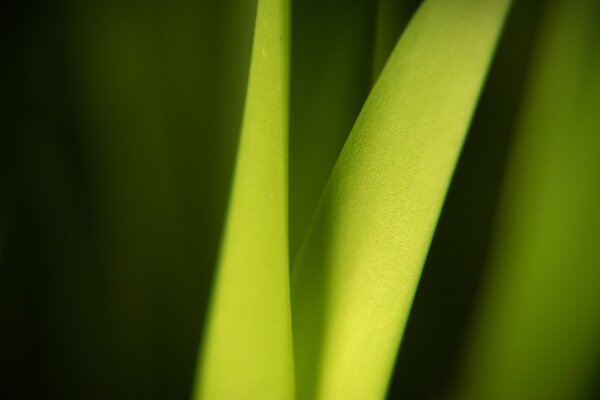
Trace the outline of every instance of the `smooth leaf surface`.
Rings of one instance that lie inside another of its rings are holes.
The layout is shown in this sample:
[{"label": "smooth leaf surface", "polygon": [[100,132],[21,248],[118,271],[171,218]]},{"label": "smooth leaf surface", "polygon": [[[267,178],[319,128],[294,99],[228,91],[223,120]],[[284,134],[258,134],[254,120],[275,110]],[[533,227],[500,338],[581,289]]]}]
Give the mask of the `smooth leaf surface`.
[{"label": "smooth leaf surface", "polygon": [[387,395],[387,399],[449,399],[462,358],[466,332],[471,319],[489,248],[508,153],[531,57],[540,9],[531,2],[514,2],[509,12],[472,121],[449,187],[428,253],[403,336]]},{"label": "smooth leaf surface", "polygon": [[429,0],[420,7],[395,49],[360,114],[330,178],[298,258],[292,279],[292,304],[298,395],[302,399],[376,399],[384,396],[398,346],[442,202],[488,67],[509,1],[494,2]]},{"label": "smooth leaf surface", "polygon": [[195,397],[202,399],[293,399],[294,387],[288,266],[287,166],[289,67],[289,0],[259,0],[249,82],[232,192],[223,242],[211,306]]}]

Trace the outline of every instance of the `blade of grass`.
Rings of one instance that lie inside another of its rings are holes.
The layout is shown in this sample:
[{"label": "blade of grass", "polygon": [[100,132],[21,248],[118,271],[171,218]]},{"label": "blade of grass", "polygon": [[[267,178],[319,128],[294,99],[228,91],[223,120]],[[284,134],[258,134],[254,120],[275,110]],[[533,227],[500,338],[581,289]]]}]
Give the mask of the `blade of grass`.
[{"label": "blade of grass", "polygon": [[375,399],[383,397],[420,273],[450,178],[499,34],[509,1],[460,1],[430,0],[423,3],[400,40],[360,114],[330,178],[296,263],[292,283],[292,304],[298,395],[302,399]]},{"label": "blade of grass", "polygon": [[459,370],[466,330],[470,322],[490,243],[500,190],[512,135],[527,74],[539,19],[539,6],[532,2],[515,2],[506,18],[506,22],[458,162],[436,228],[410,312],[388,391],[388,399],[448,399]]},{"label": "blade of grass", "polygon": [[465,361],[460,397],[467,399],[532,399],[537,398],[570,399],[588,398],[600,354],[600,254],[597,247],[600,234],[600,117],[597,110],[600,99],[600,32],[597,26],[600,8],[594,0],[576,0],[552,2],[543,20],[521,119],[511,154],[497,221],[496,238],[489,262],[489,275],[483,288],[481,305],[472,334],[473,343]]},{"label": "blade of grass", "polygon": [[294,389],[293,357],[289,295],[287,215],[287,167],[290,4],[288,0],[259,0],[246,104],[231,197],[221,253],[209,314],[209,318],[194,398],[215,399],[293,399]]}]

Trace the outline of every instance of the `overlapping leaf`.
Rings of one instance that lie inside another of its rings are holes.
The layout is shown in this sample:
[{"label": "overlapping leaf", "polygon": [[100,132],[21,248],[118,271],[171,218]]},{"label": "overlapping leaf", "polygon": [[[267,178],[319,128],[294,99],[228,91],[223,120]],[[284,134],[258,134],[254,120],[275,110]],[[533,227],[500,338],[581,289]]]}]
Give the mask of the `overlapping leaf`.
[{"label": "overlapping leaf", "polygon": [[223,243],[214,287],[210,312],[195,397],[202,399],[287,399],[293,397],[294,386],[288,268],[287,181],[289,54],[289,0],[259,0],[248,89],[233,185]]}]

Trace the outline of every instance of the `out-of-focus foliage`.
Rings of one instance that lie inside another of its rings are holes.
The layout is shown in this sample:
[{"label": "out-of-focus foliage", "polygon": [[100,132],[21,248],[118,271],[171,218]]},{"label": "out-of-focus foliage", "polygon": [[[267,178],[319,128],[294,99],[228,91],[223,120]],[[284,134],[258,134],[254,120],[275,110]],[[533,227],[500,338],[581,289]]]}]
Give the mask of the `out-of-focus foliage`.
[{"label": "out-of-focus foliage", "polygon": [[331,175],[292,275],[292,310],[298,391],[300,399],[318,399],[379,398],[384,396],[396,349],[401,337],[438,215],[509,3],[505,1],[485,3],[470,2],[452,3],[434,0],[425,2],[413,18],[393,52],[359,116]]},{"label": "out-of-focus foliage", "polygon": [[149,3],[129,0],[93,2],[17,0],[3,12],[3,51],[6,56],[3,97],[4,124],[0,138],[2,184],[6,210],[2,229],[3,247],[0,270],[1,398],[46,398],[75,399],[190,398],[199,341],[226,207],[247,79],[256,2],[231,0],[215,2],[159,1]]},{"label": "out-of-focus foliage", "polygon": [[546,11],[535,50],[535,57],[523,106],[522,115],[509,161],[490,261],[490,271],[481,293],[483,300],[477,310],[479,314],[461,396],[470,399],[527,399],[532,398],[577,399],[590,397],[600,352],[600,255],[598,247],[600,236],[600,83],[600,31],[597,23],[600,16],[600,7],[596,1],[575,0],[555,4]]}]

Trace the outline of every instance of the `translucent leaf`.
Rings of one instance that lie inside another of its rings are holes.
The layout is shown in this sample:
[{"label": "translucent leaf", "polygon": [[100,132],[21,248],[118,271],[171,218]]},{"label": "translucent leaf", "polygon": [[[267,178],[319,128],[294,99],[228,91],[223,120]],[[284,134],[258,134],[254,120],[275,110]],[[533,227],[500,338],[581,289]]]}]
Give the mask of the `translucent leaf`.
[{"label": "translucent leaf", "polygon": [[287,399],[293,397],[293,361],[289,293],[287,164],[289,59],[289,0],[259,0],[248,90],[228,215],[213,294],[195,397],[209,399]]},{"label": "translucent leaf", "polygon": [[398,43],[359,116],[329,180],[297,261],[292,279],[292,304],[298,393],[301,399],[376,399],[384,396],[395,355],[446,190],[478,97],[509,1],[497,2],[428,0],[420,7]]}]

